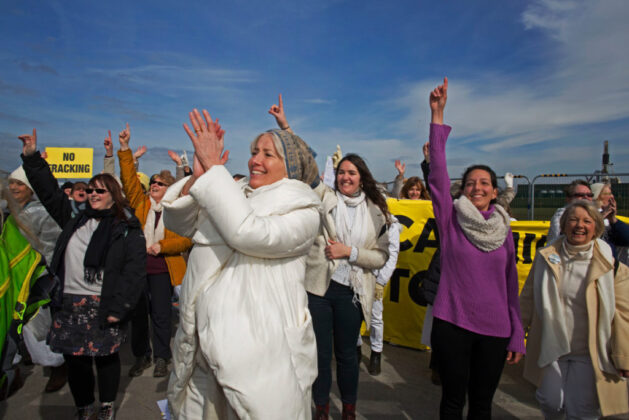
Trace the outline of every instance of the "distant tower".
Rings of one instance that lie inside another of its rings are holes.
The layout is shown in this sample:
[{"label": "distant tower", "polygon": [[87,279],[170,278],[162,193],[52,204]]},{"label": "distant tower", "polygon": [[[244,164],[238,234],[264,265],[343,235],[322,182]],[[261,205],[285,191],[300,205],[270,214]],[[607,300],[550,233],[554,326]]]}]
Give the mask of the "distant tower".
[{"label": "distant tower", "polygon": [[602,173],[604,174],[608,174],[610,173],[609,169],[610,163],[610,158],[608,148],[608,140],[604,141],[604,152],[602,158]]}]

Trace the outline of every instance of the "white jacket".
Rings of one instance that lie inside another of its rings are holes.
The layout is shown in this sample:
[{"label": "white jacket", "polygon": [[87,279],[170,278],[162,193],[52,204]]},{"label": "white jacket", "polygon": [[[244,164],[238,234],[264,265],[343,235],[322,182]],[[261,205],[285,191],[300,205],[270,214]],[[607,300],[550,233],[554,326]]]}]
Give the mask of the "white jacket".
[{"label": "white jacket", "polygon": [[167,228],[183,236],[191,236],[194,244],[190,254],[180,296],[180,322],[173,348],[174,364],[169,383],[168,396],[172,410],[177,418],[310,419],[310,387],[317,375],[316,346],[304,285],[306,255],[318,233],[321,203],[316,194],[305,184],[299,181],[286,179],[252,190],[241,183],[237,184],[223,166],[214,166],[196,181],[188,196],[178,198],[186,178],[171,186],[164,197],[164,221]]}]

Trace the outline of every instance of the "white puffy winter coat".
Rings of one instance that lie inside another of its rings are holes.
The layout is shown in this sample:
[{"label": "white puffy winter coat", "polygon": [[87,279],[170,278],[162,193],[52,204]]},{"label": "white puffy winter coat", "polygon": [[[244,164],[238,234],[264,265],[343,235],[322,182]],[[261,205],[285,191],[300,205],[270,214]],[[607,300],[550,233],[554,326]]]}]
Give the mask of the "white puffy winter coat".
[{"label": "white puffy winter coat", "polygon": [[196,181],[188,196],[178,197],[186,178],[171,186],[163,199],[165,224],[167,228],[183,236],[192,237],[193,243],[180,295],[180,322],[173,348],[173,366],[168,389],[169,401],[175,417],[195,419],[231,418],[252,419],[310,419],[310,388],[317,375],[316,344],[304,286],[306,256],[318,232],[320,220],[320,200],[310,187],[299,181],[286,179],[252,190],[247,185],[235,183],[224,166],[214,166]]}]

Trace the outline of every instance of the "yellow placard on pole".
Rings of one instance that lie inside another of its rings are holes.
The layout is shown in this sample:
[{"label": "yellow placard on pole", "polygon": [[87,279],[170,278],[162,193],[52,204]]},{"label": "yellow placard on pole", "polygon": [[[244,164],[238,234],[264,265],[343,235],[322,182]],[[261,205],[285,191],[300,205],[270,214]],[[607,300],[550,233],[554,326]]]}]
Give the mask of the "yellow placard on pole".
[{"label": "yellow placard on pole", "polygon": [[74,148],[46,147],[47,158],[46,159],[50,167],[53,174],[56,178],[91,178],[93,166],[93,148]]}]

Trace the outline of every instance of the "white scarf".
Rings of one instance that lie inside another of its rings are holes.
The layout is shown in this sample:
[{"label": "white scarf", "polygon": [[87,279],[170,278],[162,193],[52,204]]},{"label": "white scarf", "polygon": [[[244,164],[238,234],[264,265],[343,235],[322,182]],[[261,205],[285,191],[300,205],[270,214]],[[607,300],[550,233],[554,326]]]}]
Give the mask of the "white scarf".
[{"label": "white scarf", "polygon": [[[337,202],[335,220],[338,241],[348,246],[358,248],[363,247],[366,241],[366,223],[368,220],[368,212],[365,192],[361,191],[357,196],[352,197],[344,195],[337,191]],[[352,288],[356,294],[363,295],[363,290],[362,286],[363,282],[363,269],[356,265],[349,263],[347,259],[342,259],[338,265],[347,265],[349,268],[349,278]],[[353,221],[348,212],[347,207],[355,207],[355,211]]]},{"label": "white scarf", "polygon": [[162,205],[161,200],[158,204],[153,198],[150,197],[151,207],[147,215],[147,218],[144,227],[144,237],[145,235],[147,249],[154,244],[157,243],[164,238],[164,231],[163,214],[160,218],[156,228],[155,223],[156,212],[162,212]]},{"label": "white scarf", "polygon": [[476,247],[482,251],[489,252],[500,248],[503,244],[509,231],[510,225],[510,217],[501,205],[494,205],[495,209],[487,221],[480,212],[471,202],[466,196],[462,195],[459,199],[454,200],[454,205],[457,215],[457,220],[467,239]]}]

